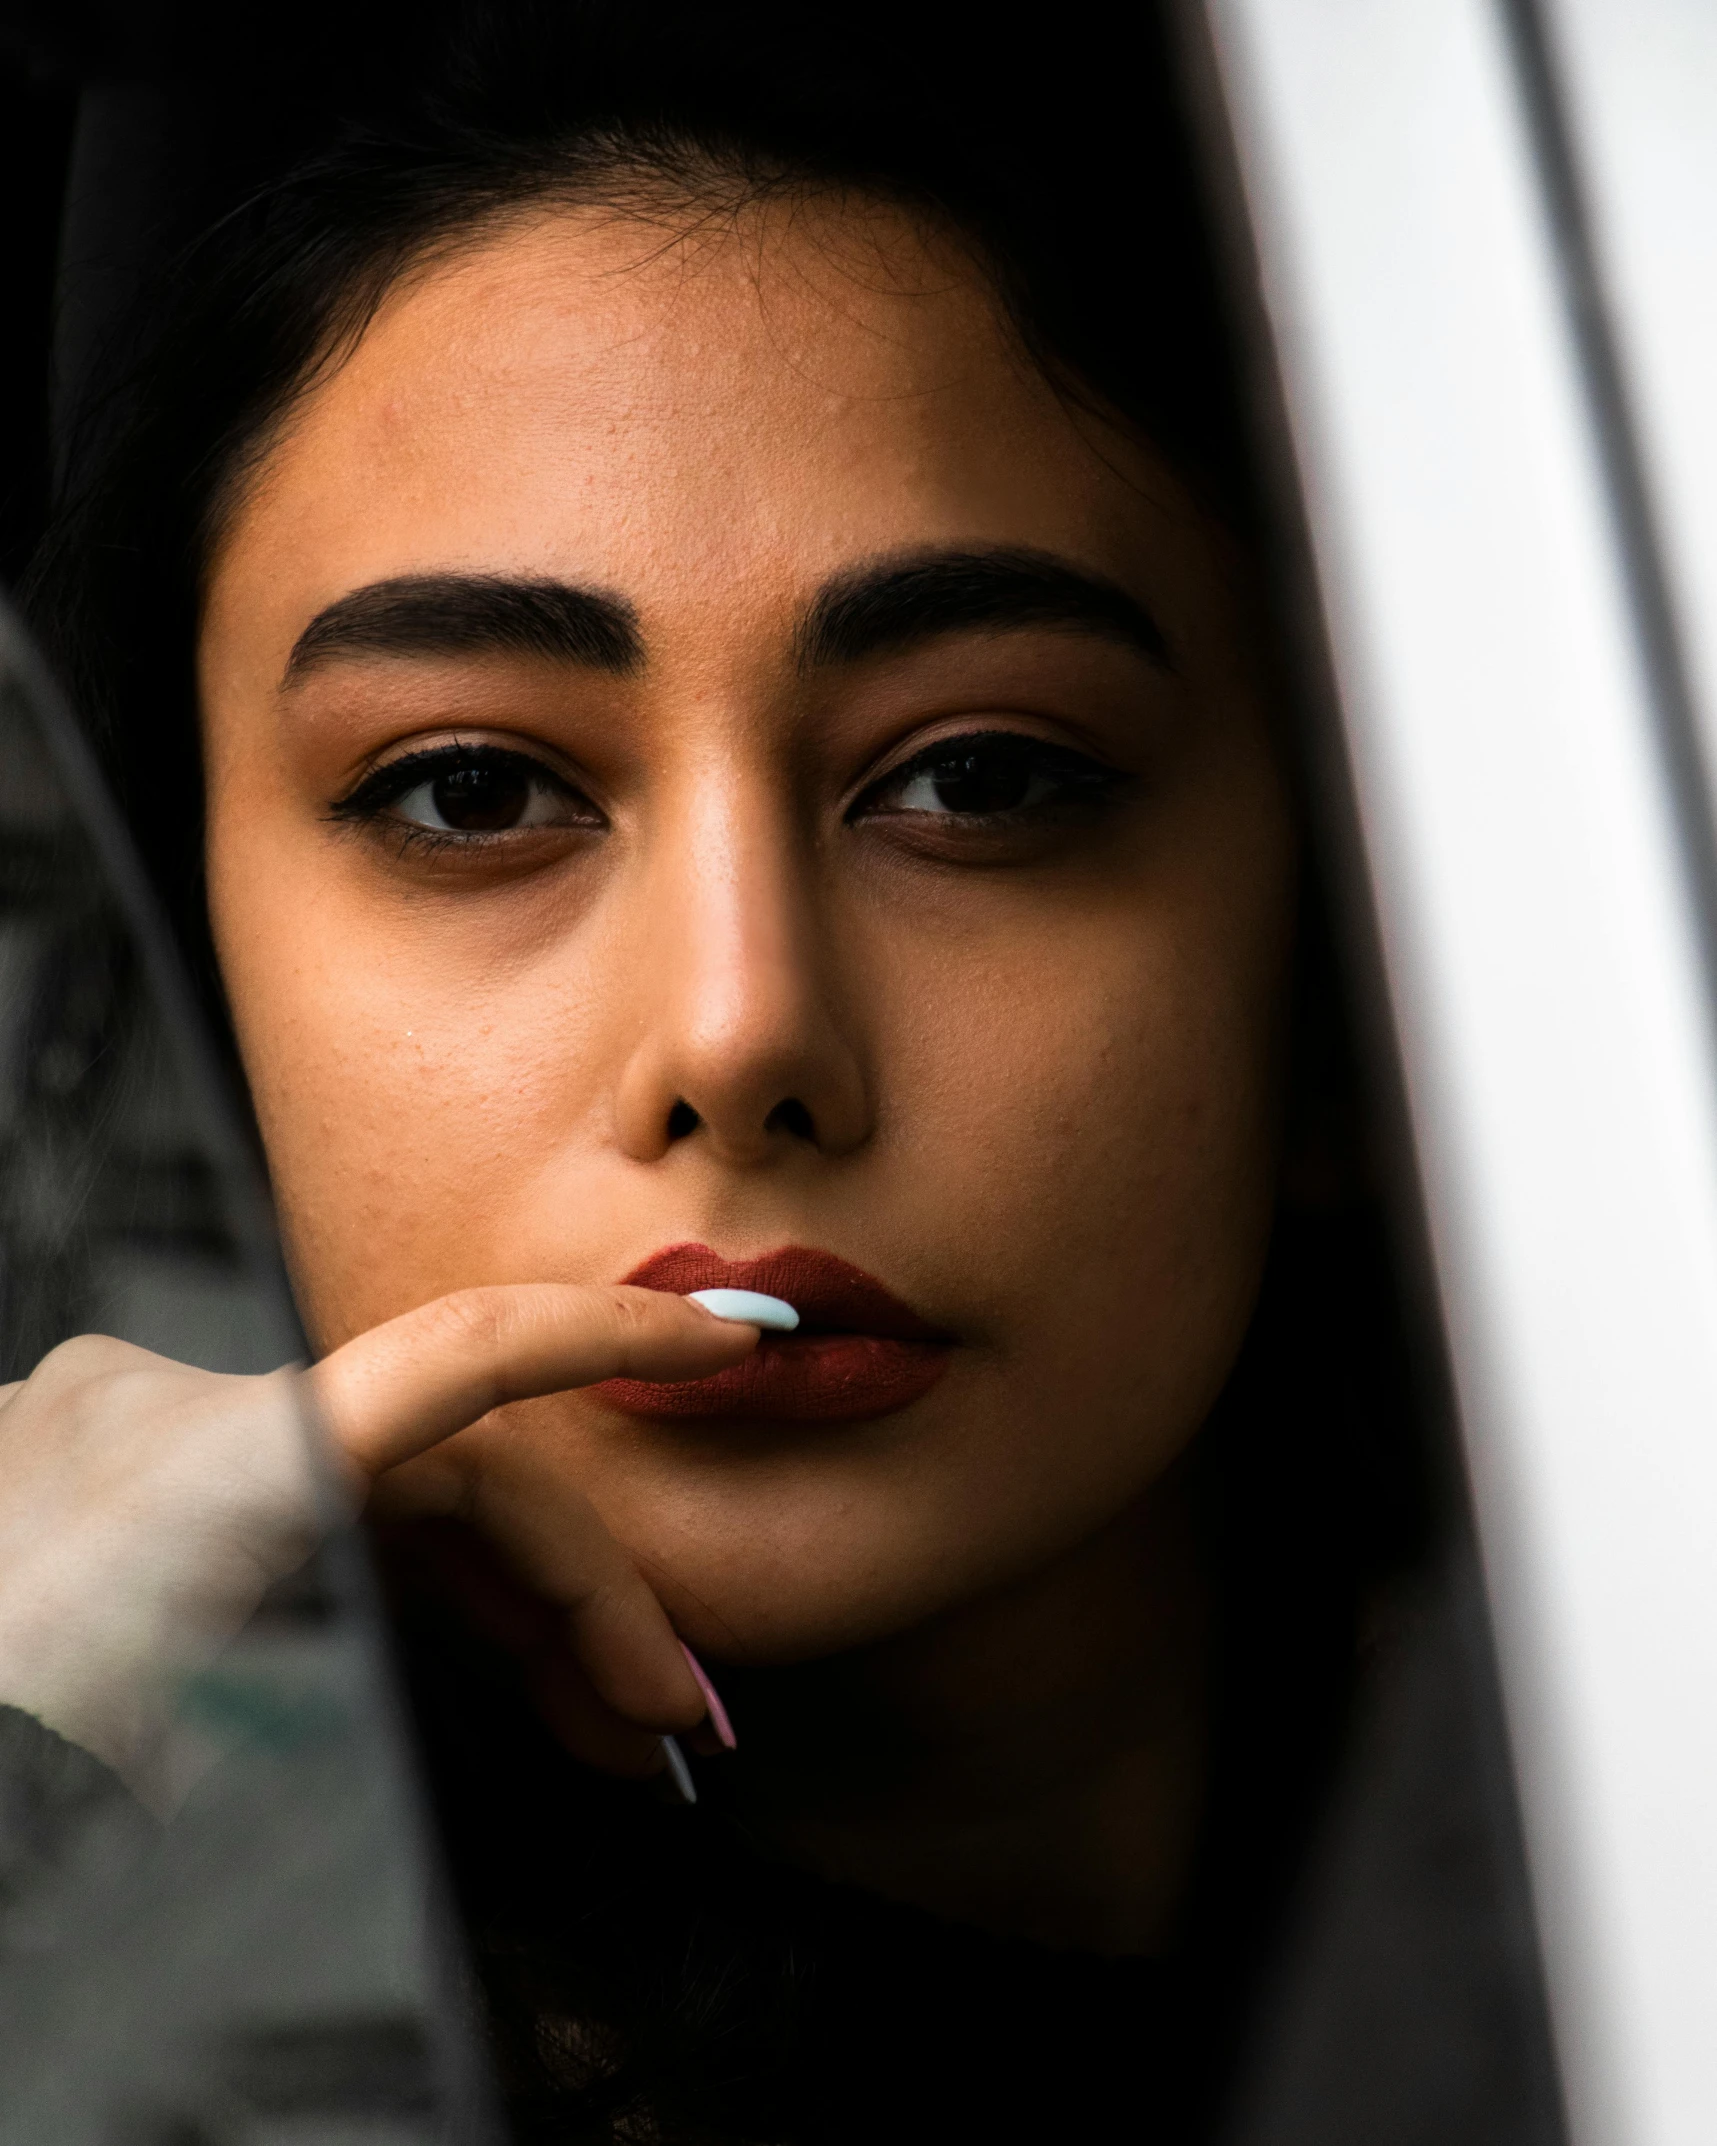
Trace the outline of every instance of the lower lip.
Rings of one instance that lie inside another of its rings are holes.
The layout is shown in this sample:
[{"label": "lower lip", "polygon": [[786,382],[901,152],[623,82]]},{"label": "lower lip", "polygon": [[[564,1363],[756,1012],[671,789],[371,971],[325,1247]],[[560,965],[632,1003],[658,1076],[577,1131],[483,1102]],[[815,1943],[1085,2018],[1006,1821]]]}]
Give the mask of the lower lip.
[{"label": "lower lip", "polygon": [[875,1418],[904,1407],[926,1394],[944,1374],[950,1354],[949,1343],[833,1333],[766,1337],[752,1356],[711,1378],[667,1386],[625,1379],[606,1382],[592,1391],[626,1414],[662,1419],[718,1417],[834,1424]]}]

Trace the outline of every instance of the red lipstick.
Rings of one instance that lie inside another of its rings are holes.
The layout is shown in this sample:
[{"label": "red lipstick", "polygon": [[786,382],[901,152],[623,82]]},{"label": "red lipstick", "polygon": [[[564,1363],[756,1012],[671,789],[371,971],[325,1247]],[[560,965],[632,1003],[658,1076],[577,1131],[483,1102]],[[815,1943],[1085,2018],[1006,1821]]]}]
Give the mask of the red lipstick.
[{"label": "red lipstick", "polygon": [[782,1298],[799,1311],[801,1324],[792,1334],[766,1333],[757,1351],[745,1361],[706,1379],[680,1384],[655,1384],[629,1379],[608,1381],[592,1391],[626,1413],[655,1418],[715,1417],[830,1423],[857,1421],[885,1414],[922,1397],[945,1371],[952,1343],[875,1278],[827,1251],[790,1245],[748,1260],[727,1261],[703,1245],[687,1243],[658,1250],[623,1278],[629,1284],[680,1294],[711,1288],[747,1289]]}]

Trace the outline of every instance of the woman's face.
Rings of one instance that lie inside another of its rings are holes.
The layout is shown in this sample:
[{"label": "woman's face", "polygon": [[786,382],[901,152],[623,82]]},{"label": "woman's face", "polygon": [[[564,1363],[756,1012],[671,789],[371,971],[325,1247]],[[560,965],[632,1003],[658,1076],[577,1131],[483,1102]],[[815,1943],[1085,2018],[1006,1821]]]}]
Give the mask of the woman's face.
[{"label": "woman's face", "polygon": [[595,1389],[498,1410],[446,1449],[456,1466],[589,1495],[695,1643],[722,1659],[794,1660],[885,1635],[1047,1564],[1134,1505],[1197,1428],[1228,1371],[1254,1298],[1271,1206],[1293,845],[1231,546],[1151,454],[1067,410],[1017,351],[962,257],[887,211],[801,203],[692,240],[582,210],[525,217],[397,287],[353,354],[310,394],[247,488],[214,563],[201,648],[213,923],[306,1319],[320,1348],[464,1285],[563,1280],[772,1283],[840,1338],[795,1336],[720,1389]]}]

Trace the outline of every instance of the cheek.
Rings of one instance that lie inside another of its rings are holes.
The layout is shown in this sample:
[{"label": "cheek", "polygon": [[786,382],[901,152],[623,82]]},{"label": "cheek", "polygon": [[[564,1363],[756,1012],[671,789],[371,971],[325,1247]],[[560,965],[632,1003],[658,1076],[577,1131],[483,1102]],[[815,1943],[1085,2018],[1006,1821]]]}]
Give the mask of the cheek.
[{"label": "cheek", "polygon": [[1008,1213],[1011,1226],[1046,1261],[1076,1256],[1082,1267],[1132,1266],[1178,1236],[1220,1241],[1232,1229],[1235,1208],[1268,1205],[1291,900],[1283,874],[1254,875],[1238,899],[1202,859],[1192,871],[1074,911],[1072,905],[1035,918],[1022,909],[1007,929],[944,964],[895,962],[896,1032],[889,1077],[936,1152],[924,1156],[926,1182],[964,1180],[979,1199]]},{"label": "cheek", "polygon": [[1048,989],[1040,971],[1030,987],[972,1012],[943,1092],[952,1146],[946,1174],[965,1177],[1007,1244],[1010,1265],[1030,1267],[1014,1283],[1059,1299],[1117,1308],[1200,1293],[1223,1266],[1246,1270],[1253,1257],[1258,1215],[1269,1208],[1271,1138],[1275,1116],[1274,1039],[1267,1008],[1221,986],[1180,947],[1134,942],[1109,959],[1065,960]]},{"label": "cheek", "polygon": [[927,1225],[956,1260],[985,1336],[984,1400],[970,1409],[966,1480],[1002,1528],[1074,1534],[1139,1492],[1197,1429],[1225,1379],[1252,1310],[1273,1211],[1289,893],[1272,884],[1237,918],[1219,897],[1148,906],[1039,946],[1028,942],[937,1029],[936,1066],[926,1035],[915,1090],[929,1101],[915,1182]]},{"label": "cheek", "polygon": [[327,1348],[409,1307],[469,1283],[542,1278],[564,1272],[565,1245],[537,1243],[545,1202],[532,1196],[535,1179],[554,1158],[562,1169],[589,1122],[603,1037],[592,979],[565,957],[543,964],[528,920],[517,919],[499,956],[493,934],[438,926],[427,906],[368,900],[339,856],[297,854],[287,842],[271,860],[260,837],[239,869],[224,870],[218,842],[211,846],[211,904],[221,965],[266,1151],[289,1262],[312,1339]]}]

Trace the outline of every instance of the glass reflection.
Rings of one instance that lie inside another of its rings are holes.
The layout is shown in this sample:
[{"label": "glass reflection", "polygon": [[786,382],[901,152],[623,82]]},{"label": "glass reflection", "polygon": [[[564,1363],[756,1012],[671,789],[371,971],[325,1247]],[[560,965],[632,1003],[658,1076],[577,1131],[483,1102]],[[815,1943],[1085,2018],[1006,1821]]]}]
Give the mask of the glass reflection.
[{"label": "glass reflection", "polygon": [[[111,1623],[139,1628],[117,1669],[94,1660],[51,1669],[0,1646],[0,1702],[54,1695],[39,1711],[62,1718],[126,1676],[139,1714],[116,1772],[12,1703],[0,1706],[0,2079],[6,2139],[22,2146],[248,2146],[264,2140],[407,2142],[484,2136],[480,2094],[449,2004],[449,1952],[361,1555],[320,1467],[294,1379],[279,1382],[279,1467],[302,1508],[298,1547],[315,1554],[275,1582],[233,1631],[235,1594],[204,1591],[188,1606],[178,1538],[159,1532],[160,1572],[134,1570],[136,1528],[100,1567]],[[13,623],[0,623],[0,1352],[12,1380],[73,1334],[102,1333],[212,1372],[262,1372],[300,1351],[255,1182],[204,1057],[192,1015],[76,739]],[[86,1556],[68,1523],[63,1557]],[[30,1455],[7,1454],[14,1485]]]}]

